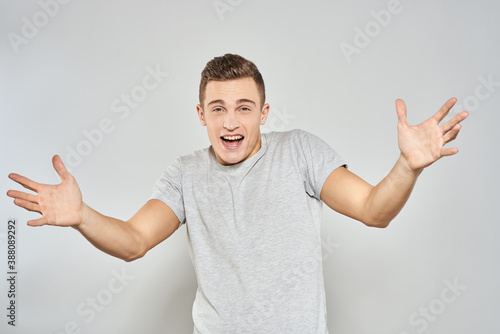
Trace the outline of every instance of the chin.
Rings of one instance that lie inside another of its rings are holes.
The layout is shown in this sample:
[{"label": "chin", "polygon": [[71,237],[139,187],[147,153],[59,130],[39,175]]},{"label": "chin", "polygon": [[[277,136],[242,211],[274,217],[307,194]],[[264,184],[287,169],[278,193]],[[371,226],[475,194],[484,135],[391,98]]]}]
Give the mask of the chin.
[{"label": "chin", "polygon": [[234,156],[233,154],[227,155],[229,154],[224,154],[220,155],[217,156],[219,156],[219,160],[222,160],[221,164],[226,165],[232,165],[237,164],[245,160],[245,157],[239,156]]}]

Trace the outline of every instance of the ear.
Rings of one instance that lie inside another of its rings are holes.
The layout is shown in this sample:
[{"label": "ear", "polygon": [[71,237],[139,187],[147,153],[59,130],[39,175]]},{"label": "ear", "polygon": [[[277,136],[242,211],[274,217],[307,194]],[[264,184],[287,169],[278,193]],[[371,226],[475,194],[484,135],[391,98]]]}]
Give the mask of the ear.
[{"label": "ear", "polygon": [[267,104],[264,104],[261,114],[261,119],[260,124],[263,125],[264,125],[267,119],[269,113],[270,107],[270,105],[266,103]]},{"label": "ear", "polygon": [[206,124],[205,115],[203,110],[200,104],[197,104],[196,108],[199,119],[202,126],[206,126]]}]

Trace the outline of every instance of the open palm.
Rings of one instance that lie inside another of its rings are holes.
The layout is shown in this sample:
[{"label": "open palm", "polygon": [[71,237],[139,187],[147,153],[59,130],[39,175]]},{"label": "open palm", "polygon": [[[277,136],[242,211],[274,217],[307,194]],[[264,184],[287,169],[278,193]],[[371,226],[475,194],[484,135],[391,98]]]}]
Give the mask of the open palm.
[{"label": "open palm", "polygon": [[52,158],[53,165],[61,179],[61,183],[56,185],[48,185],[38,183],[18,174],[13,173],[8,176],[10,178],[24,187],[36,193],[37,194],[28,193],[15,190],[8,190],[7,195],[13,198],[15,204],[25,209],[42,214],[42,217],[28,222],[30,226],[52,225],[61,226],[75,226],[81,223],[83,205],[81,192],[77,183],[73,176],[67,171],[60,157],[57,155]]},{"label": "open palm", "polygon": [[398,117],[398,142],[399,148],[403,156],[407,161],[410,168],[415,171],[420,170],[428,166],[442,157],[452,155],[458,152],[458,148],[444,148],[444,145],[456,138],[461,127],[459,123],[467,117],[468,113],[464,111],[458,114],[440,126],[438,122],[441,122],[456,102],[456,98],[451,98],[442,106],[436,114],[422,123],[414,126],[408,124],[407,119],[407,115],[405,103],[399,99],[396,102],[396,109]]}]

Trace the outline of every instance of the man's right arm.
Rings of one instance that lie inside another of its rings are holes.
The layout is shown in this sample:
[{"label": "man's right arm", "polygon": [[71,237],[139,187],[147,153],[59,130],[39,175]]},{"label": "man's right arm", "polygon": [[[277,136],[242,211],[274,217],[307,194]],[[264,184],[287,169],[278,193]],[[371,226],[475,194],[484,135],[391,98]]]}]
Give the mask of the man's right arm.
[{"label": "man's right arm", "polygon": [[84,237],[96,247],[104,252],[129,262],[142,257],[152,248],[173,234],[179,225],[179,221],[177,217],[168,205],[159,200],[153,199],[147,202],[133,217],[126,221],[124,221],[103,215],[84,204],[82,216],[82,222],[74,228],[80,232]]},{"label": "man's right arm", "polygon": [[29,226],[41,226],[45,225],[73,227],[77,230],[97,248],[111,255],[127,261],[131,261],[141,257],[153,247],[170,236],[179,227],[179,220],[169,206],[159,200],[153,199],[148,201],[131,219],[124,221],[103,215],[83,203],[80,189],[74,177],[68,172],[59,156],[54,156],[52,161],[54,167],[61,179],[61,183],[57,185],[42,184],[31,180],[21,175],[12,173],[8,176],[13,180],[36,194],[14,190],[9,190],[6,194],[14,199],[14,204],[27,210],[40,213],[42,217],[27,222]]}]

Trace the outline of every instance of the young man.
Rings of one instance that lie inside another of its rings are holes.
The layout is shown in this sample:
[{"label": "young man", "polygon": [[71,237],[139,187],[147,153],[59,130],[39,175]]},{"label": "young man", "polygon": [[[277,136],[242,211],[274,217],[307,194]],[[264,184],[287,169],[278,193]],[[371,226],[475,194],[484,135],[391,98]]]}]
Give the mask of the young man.
[{"label": "young man", "polygon": [[420,172],[441,157],[457,153],[457,149],[442,147],[457,136],[460,129],[459,123],[468,116],[467,112],[460,113],[442,125],[438,125],[456,102],[455,98],[449,99],[434,116],[417,126],[410,126],[406,120],[406,109],[402,100],[397,100],[399,158],[391,172],[376,186],[372,186],[349,171],[344,161],[322,140],[304,131],[299,130],[261,134],[260,126],[265,124],[270,107],[265,102],[265,89],[261,74],[253,63],[237,55],[227,54],[209,61],[202,73],[197,111],[201,124],[206,127],[211,144],[209,148],[179,158],[165,170],[155,185],[152,197],[133,217],[125,221],[102,215],[83,203],[80,190],[73,176],[69,174],[59,156],[53,156],[53,166],[62,179],[60,185],[44,185],[16,174],[9,174],[10,178],[36,194],[11,190],[7,192],[17,206],[43,214],[41,218],[27,222],[30,226],[53,225],[74,227],[98,248],[107,253],[128,261],[142,257],[153,247],[170,236],[181,225],[185,222],[189,239],[190,254],[197,274],[198,288],[193,308],[194,333],[327,333],[325,295],[322,270],[320,226],[323,201],[334,210],[374,227],[386,227],[405,205]]}]

